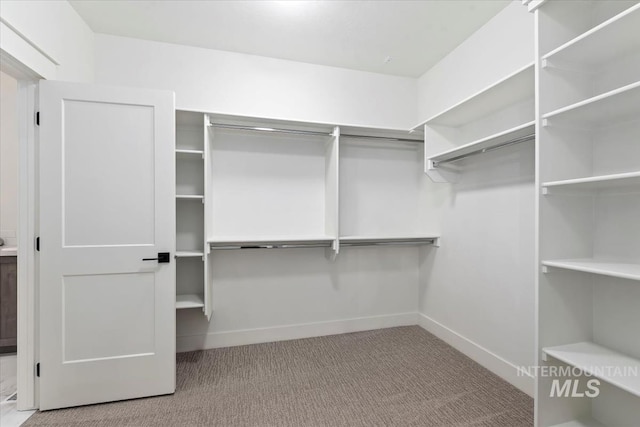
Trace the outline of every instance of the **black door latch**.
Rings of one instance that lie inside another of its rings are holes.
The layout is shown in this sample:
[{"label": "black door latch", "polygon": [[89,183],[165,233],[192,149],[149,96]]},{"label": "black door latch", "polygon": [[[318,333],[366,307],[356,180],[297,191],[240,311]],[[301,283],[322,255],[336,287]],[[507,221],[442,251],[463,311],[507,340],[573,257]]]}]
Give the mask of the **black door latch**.
[{"label": "black door latch", "polygon": [[141,260],[146,261],[156,261],[159,263],[169,263],[170,261],[170,253],[168,252],[159,252],[157,258],[144,258]]}]

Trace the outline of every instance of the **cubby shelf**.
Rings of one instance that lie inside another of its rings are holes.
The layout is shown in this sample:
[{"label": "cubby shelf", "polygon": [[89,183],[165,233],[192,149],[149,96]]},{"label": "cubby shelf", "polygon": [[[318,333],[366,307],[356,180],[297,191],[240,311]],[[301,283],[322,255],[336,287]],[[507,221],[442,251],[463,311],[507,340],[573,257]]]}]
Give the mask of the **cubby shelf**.
[{"label": "cubby shelf", "polygon": [[177,251],[175,256],[178,258],[197,257],[201,257],[205,254],[201,251]]},{"label": "cubby shelf", "polygon": [[593,419],[589,419],[583,418],[585,419],[574,420],[566,422],[552,426],[553,427],[605,427],[605,425]]},{"label": "cubby shelf", "polygon": [[176,195],[176,199],[193,200],[201,200],[205,197],[202,195]]},{"label": "cubby shelf", "polygon": [[415,129],[425,124],[456,127],[479,119],[487,116],[508,106],[533,98],[534,94],[534,64],[531,63],[447,109],[431,117],[413,128]]},{"label": "cubby shelf", "polygon": [[327,236],[261,236],[231,237],[215,237],[207,240],[207,242],[212,248],[221,247],[249,247],[272,246],[297,245],[305,245],[314,246],[323,245],[329,247],[335,238]]},{"label": "cubby shelf", "polygon": [[544,64],[561,66],[566,63],[571,63],[598,69],[601,65],[640,48],[640,38],[637,33],[640,23],[640,3],[621,13],[564,44],[545,55],[541,58]]},{"label": "cubby shelf", "polygon": [[515,127],[477,140],[449,150],[428,157],[428,160],[434,163],[445,161],[456,157],[483,150],[487,150],[506,143],[510,141],[535,134],[535,121],[531,121]]},{"label": "cubby shelf", "polygon": [[204,151],[200,150],[184,149],[176,149],[175,151],[177,156],[202,156],[204,155]]},{"label": "cubby shelf", "polygon": [[640,371],[640,360],[627,356],[602,346],[589,342],[580,342],[572,344],[543,348],[543,352],[547,355],[567,364],[578,368],[586,374],[597,378],[636,396],[640,397],[640,376],[634,375],[625,375],[625,371]]},{"label": "cubby shelf", "polygon": [[560,120],[579,126],[589,128],[607,126],[628,121],[637,120],[640,115],[640,80],[633,83],[553,111],[542,115],[543,126],[547,120],[553,121]]},{"label": "cubby shelf", "polygon": [[564,189],[571,190],[573,189],[588,190],[623,188],[640,186],[640,172],[625,173],[597,176],[584,178],[556,181],[546,182],[542,184],[543,188],[551,190],[558,189]]},{"label": "cubby shelf", "polygon": [[640,280],[640,264],[625,263],[593,259],[565,259],[563,260],[552,260],[542,261],[543,266],[595,274],[626,279],[633,280]]},{"label": "cubby shelf", "polygon": [[193,294],[180,294],[176,296],[176,309],[200,308],[204,307],[204,303],[203,299],[201,295]]}]

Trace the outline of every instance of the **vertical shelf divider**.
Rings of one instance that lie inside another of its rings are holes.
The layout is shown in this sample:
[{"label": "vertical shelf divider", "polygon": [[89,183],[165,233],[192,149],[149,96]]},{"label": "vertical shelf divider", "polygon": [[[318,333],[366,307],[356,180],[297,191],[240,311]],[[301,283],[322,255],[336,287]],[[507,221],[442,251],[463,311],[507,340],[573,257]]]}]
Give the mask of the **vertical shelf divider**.
[{"label": "vertical shelf divider", "polygon": [[212,179],[211,168],[211,155],[212,151],[210,146],[214,137],[214,128],[210,126],[210,119],[209,115],[205,114],[203,123],[204,155],[204,223],[203,228],[204,232],[202,238],[203,250],[204,276],[203,291],[204,304],[203,311],[209,321],[211,318],[213,309],[212,305],[212,272],[210,266],[210,261],[211,249],[207,242],[209,234],[209,227],[212,216],[211,206],[210,185]]},{"label": "vertical shelf divider", "polygon": [[335,126],[332,136],[325,145],[325,234],[334,239],[331,247],[328,251],[331,259],[335,260],[339,252],[339,237],[339,162],[340,128]]}]

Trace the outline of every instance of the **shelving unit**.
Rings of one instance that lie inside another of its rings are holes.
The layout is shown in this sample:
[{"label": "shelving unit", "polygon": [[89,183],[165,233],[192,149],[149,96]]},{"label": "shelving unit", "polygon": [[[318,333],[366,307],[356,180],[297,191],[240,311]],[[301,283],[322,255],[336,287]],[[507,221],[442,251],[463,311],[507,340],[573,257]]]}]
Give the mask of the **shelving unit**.
[{"label": "shelving unit", "polygon": [[[205,114],[177,111],[176,156],[176,210],[177,250],[175,256],[177,265],[176,272],[176,310],[197,308],[202,309],[207,318],[210,318],[212,310],[209,297],[209,285],[206,279],[208,259],[208,247],[205,243],[205,199],[204,194],[206,186],[205,172],[206,168],[205,159],[206,150],[204,134],[205,130]],[[193,203],[195,200],[202,203]]]},{"label": "shelving unit", "polygon": [[[220,263],[236,262],[258,256],[253,249],[292,249],[319,248],[323,251],[307,251],[311,255],[335,260],[339,253],[341,242],[346,246],[438,246],[439,237],[419,231],[422,214],[419,207],[420,183],[427,178],[423,174],[422,132],[393,129],[338,127],[328,124],[306,123],[178,111],[176,146],[177,272],[177,293],[176,302],[178,328],[196,321],[189,310],[201,308],[209,321],[213,310],[213,294],[218,288],[224,296],[226,276]],[[346,257],[371,264],[370,254],[353,250]],[[274,258],[292,256],[291,250],[267,255]],[[225,310],[224,300],[218,304]]]},{"label": "shelving unit", "polygon": [[[640,40],[637,36],[640,19],[640,4],[629,2],[557,2],[547,1],[537,10],[539,71],[538,138],[539,271],[537,282],[537,326],[538,364],[543,367],[561,364],[577,367],[603,381],[598,397],[551,397],[552,377],[538,377],[536,417],[538,427],[559,426],[602,426],[635,425],[627,420],[640,420],[640,375],[622,377],[606,375],[606,368],[640,370],[640,343],[636,338],[640,326],[640,293],[636,284],[640,279],[640,226],[640,148],[637,135],[640,131]],[[588,377],[577,377],[583,389]]]},{"label": "shelving unit", "polygon": [[534,64],[528,64],[466,99],[433,116],[424,122],[425,144],[424,171],[434,182],[445,183],[454,183],[458,181],[459,173],[464,170],[458,165],[453,163],[473,155],[486,153],[495,149],[535,140],[534,81]]}]

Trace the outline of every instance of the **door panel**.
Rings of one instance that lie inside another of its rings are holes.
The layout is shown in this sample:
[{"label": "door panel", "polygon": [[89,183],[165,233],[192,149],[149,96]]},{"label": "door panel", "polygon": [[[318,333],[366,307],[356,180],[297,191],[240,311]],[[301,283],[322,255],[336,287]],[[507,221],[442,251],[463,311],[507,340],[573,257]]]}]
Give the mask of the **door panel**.
[{"label": "door panel", "polygon": [[[81,275],[65,277],[63,285],[63,363],[93,359],[128,356],[153,353],[155,344],[154,327],[155,276],[153,272],[144,273],[100,275]],[[85,310],[89,303],[92,307],[91,311]],[[128,336],[132,339],[121,339]]]},{"label": "door panel", "polygon": [[[66,100],[63,104],[63,128],[64,176],[63,180],[64,208],[64,246],[154,244],[154,187],[155,183],[154,168],[154,108],[150,106],[124,105],[119,104]],[[118,123],[118,126],[105,126],[106,123]]]},{"label": "door panel", "polygon": [[175,390],[175,264],[142,260],[156,257],[158,252],[175,253],[175,206],[174,111],[173,94],[169,92],[128,89],[45,81],[40,84],[40,378],[40,410],[171,393]]}]

